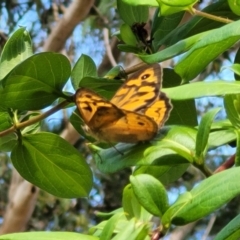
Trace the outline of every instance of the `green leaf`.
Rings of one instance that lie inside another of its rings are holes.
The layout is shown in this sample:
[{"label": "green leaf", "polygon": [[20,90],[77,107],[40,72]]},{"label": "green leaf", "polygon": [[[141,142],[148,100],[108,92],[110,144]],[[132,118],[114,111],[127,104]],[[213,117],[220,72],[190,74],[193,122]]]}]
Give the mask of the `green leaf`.
[{"label": "green leaf", "polygon": [[140,219],[141,211],[141,206],[136,198],[136,197],[133,192],[131,184],[129,184],[124,188],[123,192],[123,196],[122,203],[124,211],[126,214],[127,219],[132,219],[134,216],[136,219]]},{"label": "green leaf", "polygon": [[93,152],[94,158],[98,167],[100,171],[109,173],[117,171],[126,167],[132,166],[165,165],[170,165],[185,164],[192,161],[195,144],[196,130],[191,128],[174,126],[170,129],[164,128],[156,138],[149,143],[130,144],[118,143],[114,148],[104,149],[98,150]]},{"label": "green leaf", "polygon": [[209,34],[206,32],[202,32],[204,33],[197,34],[193,36],[186,39],[180,41],[175,44],[174,45],[164,49],[164,50],[158,52],[150,55],[146,55],[140,54],[138,55],[140,59],[149,64],[155,63],[157,62],[161,62],[165,60],[170,59],[189,50],[193,45],[206,35]]},{"label": "green leaf", "polygon": [[0,239],[7,240],[33,240],[31,239],[38,240],[57,240],[55,239],[62,240],[70,239],[73,240],[98,240],[99,238],[92,236],[82,234],[78,233],[68,232],[44,232],[38,231],[36,232],[32,232],[18,233],[14,233],[3,235],[0,236]]},{"label": "green leaf", "polygon": [[125,43],[128,45],[133,46],[137,46],[137,40],[130,26],[126,24],[122,24],[120,28],[121,38],[124,42]]},{"label": "green leaf", "polygon": [[58,197],[70,198],[79,197],[87,197],[92,187],[92,173],[85,161],[76,149],[66,141],[57,135],[50,133],[38,133],[33,135],[27,135],[23,136],[22,141],[16,145],[12,152],[11,156],[13,164],[23,178],[44,190]]},{"label": "green leaf", "polygon": [[171,221],[171,223],[177,225],[184,225],[206,216],[216,210],[220,207],[228,202],[233,198],[240,194],[240,180],[239,182],[240,167],[236,167],[216,174],[203,181],[189,192],[184,193],[167,211],[164,215],[162,219],[164,225],[169,225]]},{"label": "green leaf", "polygon": [[136,220],[134,219],[132,219],[126,223],[123,229],[123,226],[119,231],[112,239],[113,240],[121,240],[125,239],[138,240],[145,240],[148,235],[149,231],[149,228],[147,224],[143,224],[140,222],[136,222]]},{"label": "green leaf", "polygon": [[124,229],[124,231],[120,231],[116,236],[112,238],[112,240],[116,240],[129,239],[133,239],[129,237],[131,236],[130,235],[134,232],[135,228],[135,220],[133,219],[131,220],[130,220]]},{"label": "green leaf", "polygon": [[235,132],[233,128],[229,128],[225,130],[221,130],[215,131],[210,133],[208,141],[208,145],[210,149],[216,148],[220,146],[224,145],[233,141],[236,140],[236,136]]},{"label": "green leaf", "polygon": [[29,33],[26,31],[24,27],[21,27],[13,33],[13,35],[9,38],[4,47],[1,55],[0,64],[0,80],[1,80],[18,64],[32,55],[32,51],[31,40]]},{"label": "green leaf", "polygon": [[171,99],[178,100],[192,99],[201,97],[210,96],[219,96],[229,94],[236,94],[240,93],[240,83],[236,81],[232,82],[230,82],[218,80],[219,81],[209,82],[199,82],[193,83],[171,88],[163,89],[163,90]]},{"label": "green leaf", "polygon": [[152,29],[151,34],[152,44],[156,52],[158,49],[162,44],[161,40],[162,40],[172,31],[174,31],[179,24],[182,18],[183,18],[184,12],[178,12],[174,14],[167,16],[158,16],[159,12],[159,8],[158,10],[156,10],[153,20]]},{"label": "green leaf", "polygon": [[135,6],[141,5],[152,6],[158,6],[157,1],[155,0],[121,0],[127,4],[129,4]]},{"label": "green leaf", "polygon": [[[178,164],[155,166],[157,165],[151,166],[141,166],[135,169],[134,173],[134,177],[135,176],[139,174],[148,174],[155,177],[156,178],[164,185],[167,185],[179,179],[187,169],[188,168],[190,164],[188,163],[184,163],[186,164]],[[172,155],[173,159],[174,157],[177,163],[178,159],[177,158],[181,161],[180,157],[175,155],[175,156]]]},{"label": "green leaf", "polygon": [[110,240],[113,234],[116,227],[117,223],[122,215],[123,215],[123,213],[119,213],[114,215],[106,222],[106,223],[102,231],[100,238],[100,240]]},{"label": "green leaf", "polygon": [[211,128],[212,123],[216,115],[220,110],[222,108],[217,108],[208,112],[203,116],[198,128],[198,130],[196,138],[196,160],[194,160],[198,162],[198,164],[202,164],[204,160],[205,155],[207,150],[207,146],[209,135]]},{"label": "green leaf", "polygon": [[195,0],[170,0],[172,1],[166,0],[157,0],[157,1],[162,3],[168,6],[177,7],[183,7],[195,4],[195,3],[199,1]]},{"label": "green leaf", "polygon": [[224,105],[228,118],[232,124],[235,128],[240,129],[240,94],[226,94],[224,98]]},{"label": "green leaf", "polygon": [[125,52],[129,52],[138,54],[142,54],[142,50],[138,47],[126,44],[118,44],[117,46],[120,51]]},{"label": "green leaf", "polygon": [[11,119],[8,112],[3,109],[2,111],[0,108],[0,131],[2,131],[6,129],[11,127],[12,126]]},{"label": "green leaf", "polygon": [[237,215],[234,219],[229,222],[215,237],[214,240],[231,240],[238,239],[240,235],[240,215]]},{"label": "green leaf", "polygon": [[127,79],[127,76],[122,66],[118,65],[114,67],[107,72],[104,76],[105,80],[106,78],[109,79],[116,79],[114,80],[123,79]]},{"label": "green leaf", "polygon": [[235,158],[235,164],[236,166],[240,166],[240,129],[236,129],[235,131],[237,138],[237,146]]},{"label": "green leaf", "polygon": [[73,68],[71,75],[71,78],[72,84],[75,90],[77,90],[79,87],[80,81],[85,77],[97,77],[97,71],[96,66],[93,60],[89,56],[82,54]]},{"label": "green leaf", "polygon": [[[171,100],[173,107],[172,112],[171,110],[170,116],[166,123],[168,125],[176,125],[176,124],[180,125],[195,126],[199,123],[197,121],[197,116],[195,102],[194,100],[190,100],[178,101]],[[163,71],[163,88],[177,86],[181,84],[181,79],[173,70],[173,69],[164,68]]]},{"label": "green leaf", "polygon": [[130,177],[130,180],[134,194],[135,194],[137,199],[142,206],[148,211],[154,215],[157,216],[161,217],[168,208],[169,207],[168,202],[168,198],[167,193],[164,186],[155,178],[150,175],[146,174],[141,174],[139,175]]},{"label": "green leaf", "polygon": [[219,28],[208,32],[208,34],[201,39],[186,53],[175,67],[175,71],[181,76],[184,82],[187,82],[195,77],[213,60],[220,54],[227,50],[231,46],[235,44],[240,38],[240,20],[235,22],[231,23]]},{"label": "green leaf", "polygon": [[49,105],[59,97],[65,97],[61,90],[67,81],[70,74],[71,67],[68,59],[63,55],[56,53],[44,52],[32,56],[24,61],[18,65],[4,78],[3,83],[3,88],[0,92],[0,101],[2,106],[22,110],[38,110],[43,108]]},{"label": "green leaf", "polygon": [[231,9],[236,15],[240,16],[240,1],[238,0],[228,0],[228,3]]},{"label": "green leaf", "polygon": [[97,93],[103,97],[108,98],[106,99],[111,99],[114,94],[115,94],[117,90],[117,89],[124,83],[120,80],[111,79],[101,78],[85,77],[81,80],[80,85],[80,87],[82,87],[90,89]]},{"label": "green leaf", "polygon": [[117,8],[120,16],[123,21],[130,26],[131,26],[136,23],[146,23],[148,19],[148,11],[149,11],[147,6],[140,6],[140,4],[139,4],[136,6],[129,5],[126,1],[121,0],[117,0]]},{"label": "green leaf", "polygon": [[12,150],[17,143],[17,137],[15,133],[11,133],[5,136],[0,137],[0,151],[3,152],[8,152],[12,151]]},{"label": "green leaf", "polygon": [[[225,25],[224,23],[218,21],[214,21],[211,19],[204,17],[196,16],[195,14],[190,20],[185,23],[180,25],[171,32],[163,39],[161,44],[163,44],[169,46],[174,44],[184,39],[194,35],[208,31],[212,29],[218,28]],[[200,11],[204,12],[209,13],[209,14],[223,17],[227,19],[237,20],[240,18],[234,14],[233,14],[228,5],[227,1],[223,0],[220,1],[217,1],[213,3],[212,3],[205,8]]]}]

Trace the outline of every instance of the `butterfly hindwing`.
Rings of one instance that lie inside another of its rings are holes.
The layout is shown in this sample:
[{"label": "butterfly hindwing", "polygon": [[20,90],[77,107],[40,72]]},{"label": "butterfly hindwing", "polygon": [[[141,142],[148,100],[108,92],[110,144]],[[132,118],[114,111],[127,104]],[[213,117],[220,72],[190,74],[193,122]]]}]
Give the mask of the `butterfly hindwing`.
[{"label": "butterfly hindwing", "polygon": [[172,110],[172,106],[170,101],[166,94],[162,92],[160,92],[158,99],[146,108],[143,114],[152,118],[157,124],[159,129],[162,127],[165,122],[169,117],[170,111]]}]

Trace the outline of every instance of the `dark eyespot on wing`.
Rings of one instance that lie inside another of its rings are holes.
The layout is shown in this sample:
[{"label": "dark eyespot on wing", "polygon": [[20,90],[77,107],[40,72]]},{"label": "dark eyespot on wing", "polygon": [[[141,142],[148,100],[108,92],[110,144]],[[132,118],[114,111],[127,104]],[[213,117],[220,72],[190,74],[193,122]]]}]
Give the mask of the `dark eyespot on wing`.
[{"label": "dark eyespot on wing", "polygon": [[144,126],[146,124],[142,122],[137,122],[138,125]]},{"label": "dark eyespot on wing", "polygon": [[150,74],[145,74],[140,78],[143,80],[144,80],[150,77]]}]

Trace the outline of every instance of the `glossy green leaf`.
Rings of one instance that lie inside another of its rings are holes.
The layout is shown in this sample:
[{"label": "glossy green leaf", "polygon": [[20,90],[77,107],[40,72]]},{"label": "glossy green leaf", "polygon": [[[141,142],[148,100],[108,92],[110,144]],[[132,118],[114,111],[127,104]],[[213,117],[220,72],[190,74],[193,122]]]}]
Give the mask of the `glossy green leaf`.
[{"label": "glossy green leaf", "polygon": [[106,78],[109,79],[127,79],[127,76],[122,66],[118,65],[114,67],[107,72],[104,76],[105,80]]},{"label": "glossy green leaf", "polygon": [[216,115],[220,110],[220,108],[216,108],[208,112],[203,116],[199,125],[196,140],[196,160],[198,164],[202,164],[204,160],[205,155],[207,150],[207,146],[209,135],[211,128],[212,123]]},{"label": "glossy green leaf", "polygon": [[5,136],[0,137],[0,152],[8,152],[12,151],[12,150],[17,143],[17,138],[16,133],[11,133]]},{"label": "glossy green leaf", "polygon": [[193,155],[195,144],[196,130],[191,128],[183,127],[179,127],[175,126],[170,129],[164,128],[156,138],[149,143],[129,144],[119,143],[113,148],[104,149],[100,150],[94,149],[93,154],[97,165],[99,170],[103,172],[114,172],[129,166],[166,165],[170,165],[185,164],[189,162],[193,161]]},{"label": "glossy green leaf", "polygon": [[24,60],[32,55],[32,51],[31,40],[29,33],[26,31],[24,27],[21,27],[13,33],[13,34],[8,40],[4,46],[1,56],[0,63],[0,80],[1,80],[17,65]]},{"label": "glossy green leaf", "polygon": [[193,45],[206,35],[207,35],[207,31],[203,33],[197,34],[193,36],[186,39],[180,41],[175,44],[174,45],[164,49],[164,50],[158,52],[150,55],[144,55],[138,54],[139,57],[145,62],[149,64],[155,63],[157,62],[161,62],[165,60],[170,59],[189,50]]},{"label": "glossy green leaf", "polygon": [[135,196],[133,192],[131,184],[129,184],[124,188],[123,193],[122,205],[123,205],[124,212],[126,212],[126,216],[129,220],[130,219],[134,217],[138,219],[140,218],[141,210],[141,206]]},{"label": "glossy green leaf", "polygon": [[217,234],[214,238],[214,240],[234,240],[239,238],[240,234],[240,215],[238,215],[232,220],[219,232]]},{"label": "glossy green leaf", "polygon": [[238,0],[228,0],[228,3],[231,9],[236,15],[240,16],[240,1]]},{"label": "glossy green leaf", "polygon": [[6,129],[11,127],[12,126],[11,119],[8,112],[3,109],[2,111],[0,108],[0,131],[6,130]]},{"label": "glossy green leaf", "polygon": [[142,52],[140,48],[138,47],[126,44],[118,44],[117,46],[120,51],[125,52],[129,52],[138,54],[142,54]]},{"label": "glossy green leaf", "polygon": [[32,56],[21,63],[14,68],[7,76],[3,81],[3,88],[0,92],[0,101],[2,106],[22,110],[36,110],[41,109],[47,106],[60,97],[65,97],[63,93],[62,94],[62,89],[69,77],[71,68],[69,61],[65,56],[57,53],[43,52]]},{"label": "glossy green leaf", "polygon": [[113,234],[116,227],[117,223],[122,215],[123,215],[123,213],[119,213],[114,215],[106,222],[106,224],[103,229],[100,237],[100,240],[110,240]]},{"label": "glossy green leaf", "polygon": [[[179,179],[187,169],[188,168],[190,164],[188,163],[184,163],[180,164],[171,165],[167,165],[155,166],[157,165],[151,166],[141,166],[135,169],[137,170],[134,171],[134,175],[143,174],[148,174],[155,177],[156,178],[164,185],[167,185]],[[176,160],[180,160],[180,156],[178,156],[174,155],[176,156],[171,156]]]},{"label": "glossy green leaf", "polygon": [[137,199],[142,206],[148,211],[154,215],[157,216],[161,217],[168,208],[169,207],[168,202],[168,198],[167,193],[164,186],[155,178],[150,175],[146,174],[141,174],[139,175],[130,177],[130,180],[134,194],[135,194]]},{"label": "glossy green leaf", "polygon": [[234,128],[229,128],[227,129],[215,131],[210,133],[208,141],[208,145],[210,149],[219,147],[220,146],[224,145],[235,140],[236,140],[236,134],[234,130]]},{"label": "glossy green leaf", "polygon": [[151,35],[153,48],[154,48],[156,52],[157,50],[162,44],[161,40],[163,40],[170,32],[175,30],[178,25],[183,17],[184,13],[185,12],[178,12],[174,14],[167,16],[158,16],[159,12],[159,10],[156,10],[153,20]]},{"label": "glossy green leaf", "polygon": [[114,240],[130,239],[133,240],[144,240],[148,234],[149,229],[148,228],[146,224],[139,223],[135,223],[135,219],[130,219],[132,220],[128,221],[124,228],[123,228],[111,239]]},{"label": "glossy green leaf", "polygon": [[235,158],[235,164],[236,166],[240,166],[240,129],[236,129],[235,131],[237,139],[237,146]]},{"label": "glossy green leaf", "polygon": [[240,94],[226,94],[224,98],[224,105],[228,118],[232,124],[235,128],[240,129]]},{"label": "glossy green leaf", "polygon": [[122,24],[120,28],[121,37],[124,42],[125,43],[132,46],[136,46],[137,44],[137,40],[133,32],[132,31],[130,26],[126,24]]},{"label": "glossy green leaf", "polygon": [[239,182],[240,167],[236,167],[216,174],[204,180],[195,187],[189,192],[184,193],[167,211],[164,215],[162,219],[164,225],[169,225],[170,222],[176,225],[184,225],[194,221],[208,215],[212,212],[216,210],[225,204],[233,198],[240,194],[240,180]]},{"label": "glossy green leaf", "polygon": [[32,135],[25,135],[19,143],[15,147],[12,152],[11,157],[14,166],[23,178],[44,190],[56,196],[66,198],[83,197],[87,197],[92,187],[92,173],[85,161],[76,149],[66,141],[57,135],[50,133],[39,133]]},{"label": "glossy green leaf", "polygon": [[110,99],[111,99],[114,94],[115,94],[117,90],[123,83],[121,80],[110,79],[102,78],[85,77],[81,80],[80,85],[80,87],[84,87],[92,90],[100,95],[105,98]]},{"label": "glossy green leaf", "polygon": [[175,67],[175,71],[181,76],[184,82],[187,82],[195,77],[213,60],[220,54],[227,50],[230,47],[236,43],[240,38],[240,21],[235,21],[237,22],[230,23],[220,28],[210,31],[207,35],[202,38],[186,53]]},{"label": "glossy green leaf", "polygon": [[[191,99],[189,100],[177,101],[171,100],[173,107],[172,112],[171,110],[170,116],[166,123],[166,125],[180,125],[195,126],[198,124],[197,117],[195,102],[195,101]],[[166,88],[180,85],[181,83],[181,78],[172,70],[174,69],[164,68],[163,71],[163,87]]]},{"label": "glossy green leaf", "polygon": [[197,2],[197,0],[170,0],[172,1],[166,0],[157,0],[157,1],[169,6],[176,7],[182,7],[191,5]]},{"label": "glossy green leaf", "polygon": [[124,231],[120,231],[116,236],[111,239],[113,240],[118,240],[127,239],[131,239],[130,236],[134,231],[135,229],[135,220],[133,219],[131,220],[130,220],[126,226],[125,225]]},{"label": "glossy green leaf", "polygon": [[163,89],[163,90],[171,99],[178,100],[192,99],[201,97],[210,96],[219,96],[229,94],[236,94],[240,93],[240,83],[236,81],[232,82],[223,81],[219,80],[220,81],[206,82],[199,82],[193,83],[171,88]]},{"label": "glossy green leaf", "polygon": [[130,26],[131,26],[136,23],[146,23],[148,19],[148,7],[146,6],[140,6],[140,4],[134,5],[136,6],[131,5],[125,1],[121,0],[117,0],[117,6],[118,12],[121,18],[124,22]]},{"label": "glossy green leaf", "polygon": [[76,91],[79,87],[80,81],[85,77],[97,77],[97,71],[96,66],[93,60],[89,56],[82,54],[74,66],[71,75],[71,81],[74,88]]},{"label": "glossy green leaf", "polygon": [[130,4],[134,6],[142,5],[151,6],[158,6],[157,1],[155,0],[121,0],[124,2],[128,4]]},{"label": "glossy green leaf", "polygon": [[0,236],[0,239],[5,240],[49,240],[64,240],[68,239],[75,240],[98,240],[99,238],[92,236],[82,234],[78,233],[68,232],[46,232],[36,231],[38,232],[34,232],[16,233],[12,233]]}]

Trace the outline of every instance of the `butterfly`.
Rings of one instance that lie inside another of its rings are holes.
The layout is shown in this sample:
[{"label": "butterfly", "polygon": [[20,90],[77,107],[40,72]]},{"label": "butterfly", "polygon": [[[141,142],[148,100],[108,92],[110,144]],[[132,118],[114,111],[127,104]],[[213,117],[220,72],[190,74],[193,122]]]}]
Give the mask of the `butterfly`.
[{"label": "butterfly", "polygon": [[158,131],[168,118],[172,107],[170,100],[164,93],[160,92],[162,80],[162,70],[160,64],[153,64],[133,74],[130,79],[126,80],[124,84],[120,87],[110,101],[105,99],[91,90],[86,88],[80,88],[76,91],[75,100],[79,113],[85,123],[84,130],[95,138],[100,141],[112,143],[118,142],[133,143],[151,140],[155,137]]}]

